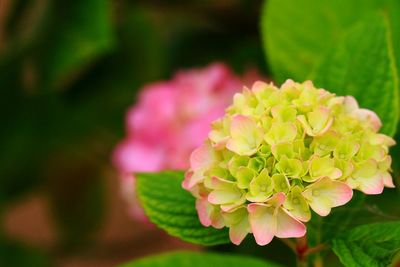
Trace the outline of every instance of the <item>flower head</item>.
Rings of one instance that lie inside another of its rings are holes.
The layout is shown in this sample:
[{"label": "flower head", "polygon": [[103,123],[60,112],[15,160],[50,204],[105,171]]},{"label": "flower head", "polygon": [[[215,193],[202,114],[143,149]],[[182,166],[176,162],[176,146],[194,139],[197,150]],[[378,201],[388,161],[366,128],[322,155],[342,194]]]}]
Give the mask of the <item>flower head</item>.
[{"label": "flower head", "polygon": [[[154,83],[144,87],[139,96],[137,103],[128,110],[126,121],[127,134],[123,141],[118,144],[113,154],[113,162],[120,173],[123,196],[128,200],[133,211],[138,211],[137,204],[134,192],[134,172],[151,172],[169,169],[183,170],[189,167],[189,157],[194,148],[200,145],[207,136],[212,121],[224,114],[224,110],[229,104],[232,97],[247,80],[253,82],[258,76],[256,72],[249,72],[243,77],[236,76],[225,64],[215,63],[205,68],[189,70],[178,72],[171,80]],[[208,168],[208,161],[213,159],[208,153],[207,149],[203,148],[192,156],[191,167],[199,172]],[[140,210],[133,215],[144,219],[144,213]],[[194,175],[190,181],[195,182],[200,178]]]},{"label": "flower head", "polygon": [[332,208],[346,204],[352,197],[354,188],[368,194],[380,194],[385,187],[394,187],[390,172],[391,158],[388,154],[389,147],[395,144],[393,139],[378,132],[381,126],[378,116],[372,110],[360,109],[354,97],[342,97],[317,88],[309,81],[301,84],[288,80],[279,89],[272,84],[256,82],[251,89],[245,88],[242,93],[236,93],[233,98],[233,103],[226,111],[225,115],[212,123],[212,129],[206,141],[192,153],[190,169],[186,173],[183,187],[191,192],[197,199],[197,208],[200,220],[204,225],[219,228],[224,226],[229,227],[231,241],[238,245],[249,233],[253,233],[257,243],[261,245],[267,244],[276,236],[282,238],[303,236],[307,232],[304,223],[311,219],[311,210],[321,216],[327,216]]}]

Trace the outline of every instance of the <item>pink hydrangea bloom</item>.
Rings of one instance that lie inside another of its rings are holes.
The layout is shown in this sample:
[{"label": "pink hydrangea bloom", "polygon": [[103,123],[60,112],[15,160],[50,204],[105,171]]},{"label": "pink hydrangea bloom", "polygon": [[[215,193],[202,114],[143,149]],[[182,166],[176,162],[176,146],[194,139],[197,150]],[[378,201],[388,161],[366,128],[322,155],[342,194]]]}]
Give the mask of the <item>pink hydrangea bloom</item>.
[{"label": "pink hydrangea bloom", "polygon": [[224,110],[230,103],[233,95],[241,89],[244,83],[253,81],[259,77],[253,70],[243,77],[238,77],[225,65],[221,63],[216,63],[204,68],[178,72],[171,80],[153,83],[144,87],[139,96],[137,103],[128,110],[126,121],[127,136],[117,145],[113,154],[113,162],[120,174],[121,179],[122,193],[131,205],[131,211],[137,216],[144,218],[143,212],[138,208],[134,190],[134,178],[133,173],[142,172],[153,172],[168,169],[183,170],[189,167],[189,160],[192,150],[202,144],[211,129],[210,125],[212,121],[224,114]]},{"label": "pink hydrangea bloom", "polygon": [[389,148],[396,143],[392,138],[380,133],[381,121],[373,111],[361,108],[352,96],[338,96],[320,88],[315,87],[311,81],[296,83],[289,79],[280,87],[259,81],[250,88],[244,87],[243,91],[234,95],[232,105],[226,109],[225,115],[212,123],[212,127],[207,140],[192,153],[190,160],[191,165],[182,184],[183,188],[191,192],[196,199],[196,207],[200,221],[203,225],[217,228],[228,227],[231,241],[235,244],[240,244],[247,234],[253,234],[258,245],[265,245],[271,242],[274,237],[283,238],[299,238],[306,234],[306,224],[311,218],[313,210],[318,216],[328,216],[333,208],[344,205],[352,199],[354,189],[369,194],[380,194],[385,187],[395,187],[391,175]]}]

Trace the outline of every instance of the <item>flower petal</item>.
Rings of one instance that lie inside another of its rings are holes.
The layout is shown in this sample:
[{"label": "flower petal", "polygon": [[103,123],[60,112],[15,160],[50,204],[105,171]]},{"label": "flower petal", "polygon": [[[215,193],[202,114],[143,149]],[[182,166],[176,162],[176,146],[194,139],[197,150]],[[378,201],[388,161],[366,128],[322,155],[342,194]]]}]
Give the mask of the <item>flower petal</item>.
[{"label": "flower petal", "polygon": [[251,230],[248,218],[248,212],[246,208],[242,206],[230,212],[223,212],[222,215],[225,221],[226,225],[230,228],[229,231],[229,235],[231,240],[233,244],[239,245]]},{"label": "flower petal", "polygon": [[277,228],[276,233],[275,235],[280,238],[296,238],[304,236],[306,233],[306,229],[305,225],[293,217],[292,215],[282,208],[278,208],[277,217]]},{"label": "flower petal", "polygon": [[234,182],[227,180],[221,178],[216,176],[212,176],[211,178],[207,178],[204,182],[205,185],[210,189],[225,189],[233,187],[235,187]]},{"label": "flower petal", "polygon": [[191,170],[190,170],[186,172],[185,175],[184,179],[182,183],[182,187],[187,190],[190,190],[198,183],[203,179],[205,178],[201,175],[194,176],[194,172]]},{"label": "flower petal", "polygon": [[395,186],[393,182],[392,176],[391,176],[389,172],[384,172],[383,174],[382,172],[383,181],[385,186],[390,188],[394,188]]},{"label": "flower petal", "polygon": [[304,167],[301,161],[297,159],[289,159],[285,156],[282,156],[280,160],[275,166],[276,168],[280,173],[285,175],[289,177],[298,178],[304,173]]},{"label": "flower petal", "polygon": [[282,174],[275,174],[272,176],[273,186],[276,192],[284,192],[284,193],[288,192],[289,188],[290,188],[290,184],[286,176]]},{"label": "flower petal", "polygon": [[197,183],[201,182],[204,178],[204,171],[211,167],[218,158],[218,156],[211,146],[209,142],[205,142],[205,143],[193,151],[190,157],[190,161],[191,169],[185,173],[185,178],[182,184],[182,187],[187,190],[191,190]]},{"label": "flower petal", "polygon": [[271,111],[272,115],[274,118],[275,119],[282,122],[291,122],[295,120],[296,119],[297,111],[295,108],[288,106],[275,106],[277,107],[273,107]]},{"label": "flower petal", "polygon": [[382,134],[375,134],[370,137],[370,140],[369,140],[372,145],[384,145],[390,147],[395,145],[396,143],[396,141],[392,138],[386,135]]},{"label": "flower petal", "polygon": [[333,122],[333,119],[330,114],[330,110],[328,108],[324,107],[320,107],[315,110],[315,111],[308,113],[308,120],[313,130],[314,135],[320,135],[325,133],[329,129]]},{"label": "flower petal", "polygon": [[237,201],[241,198],[243,194],[242,193],[239,189],[233,187],[228,189],[225,189],[215,190],[210,193],[208,197],[208,201],[213,204],[227,204],[232,203]]},{"label": "flower petal", "polygon": [[332,180],[326,177],[324,177],[318,181],[308,186],[303,193],[303,195],[307,200],[311,208],[318,214],[322,216],[326,216],[331,212],[331,208],[343,205],[349,201],[352,197],[353,193],[351,188],[343,182]]},{"label": "flower petal", "polygon": [[237,185],[240,189],[244,189],[248,188],[250,183],[252,180],[257,174],[253,169],[246,167],[240,166],[237,170],[235,178],[237,179]]},{"label": "flower petal", "polygon": [[211,189],[215,189],[208,195],[208,201],[213,204],[231,204],[236,202],[244,198],[243,193],[239,188],[237,188],[236,184],[230,181],[219,178],[220,177],[215,177],[212,177],[208,183],[208,187]]},{"label": "flower petal", "polygon": [[313,182],[323,177],[328,177],[332,179],[336,179],[342,176],[342,173],[340,169],[336,168],[335,169],[335,164],[334,159],[327,157],[322,157],[314,156],[310,161],[309,171],[310,175],[310,179],[303,179],[308,182]]},{"label": "flower petal", "polygon": [[336,147],[333,154],[335,158],[343,160],[350,160],[358,151],[360,147],[361,146],[357,143],[353,141],[346,140],[346,141],[339,142]]},{"label": "flower petal", "polygon": [[382,126],[381,120],[380,119],[375,112],[372,111],[367,109],[359,109],[354,113],[359,119],[368,121],[370,124],[373,130],[377,132]]},{"label": "flower petal", "polygon": [[385,185],[384,184],[384,179],[383,175],[379,172],[374,175],[369,177],[364,177],[352,178],[347,181],[348,184],[354,188],[359,190],[367,194],[373,195],[380,194],[382,193]]},{"label": "flower petal", "polygon": [[199,170],[203,170],[209,167],[216,160],[217,156],[215,152],[212,148],[209,142],[205,142],[205,143],[193,151],[190,157],[190,162],[191,168],[195,171]]},{"label": "flower petal", "polygon": [[262,133],[261,129],[257,126],[256,122],[248,117],[241,115],[236,115],[233,119],[230,129],[231,137],[227,143],[226,147],[230,150],[240,155],[251,155],[255,153],[262,140]]},{"label": "flower petal", "polygon": [[256,81],[253,85],[252,87],[252,91],[257,99],[262,103],[266,102],[269,98],[271,94],[279,90],[272,84],[268,84],[264,82],[260,81]]},{"label": "flower petal", "polygon": [[350,113],[358,109],[359,107],[357,100],[352,96],[345,96],[344,99],[343,103],[346,111]]},{"label": "flower petal", "polygon": [[277,160],[280,160],[282,156],[284,156],[288,158],[293,158],[295,154],[294,151],[294,149],[293,142],[289,143],[281,143],[272,145],[271,148],[272,153]]},{"label": "flower petal", "polygon": [[233,244],[238,245],[242,242],[249,232],[250,231],[249,228],[250,228],[247,216],[246,219],[240,220],[242,221],[238,224],[234,225],[230,227],[229,232],[230,240],[231,240]]},{"label": "flower petal", "polygon": [[270,196],[272,193],[273,189],[273,185],[272,180],[268,173],[268,169],[264,169],[260,174],[251,181],[249,187],[249,191],[246,195],[246,197],[249,201],[254,202],[263,202],[267,200]]},{"label": "flower petal", "polygon": [[[356,165],[356,169],[351,176],[346,182],[348,185],[365,193],[366,194],[371,194],[373,195],[382,193],[385,185],[385,180],[386,179],[384,172],[378,170],[378,163],[373,159],[368,160]],[[391,183],[387,179],[386,182]]]},{"label": "flower petal", "polygon": [[339,138],[338,134],[334,131],[329,131],[322,136],[318,136],[314,138],[312,143],[311,146],[313,149],[315,154],[316,154],[321,157],[322,157],[328,154],[333,151],[338,144],[340,139]]},{"label": "flower petal", "polygon": [[311,212],[308,204],[306,200],[303,196],[302,193],[302,189],[298,186],[293,186],[287,196],[287,198],[284,204],[284,207],[296,218],[301,221],[306,222],[310,220],[311,218]]},{"label": "flower petal", "polygon": [[329,130],[333,122],[333,118],[330,114],[330,110],[325,107],[321,106],[316,109],[308,113],[307,116],[301,115],[297,116],[298,121],[301,123],[308,136],[319,136],[323,134]]},{"label": "flower petal", "polygon": [[215,228],[219,229],[225,226],[224,225],[224,224],[222,216],[221,216],[219,211],[218,211],[216,206],[212,205],[208,202],[206,198],[196,199],[196,207],[199,219],[202,224],[203,225],[207,227],[209,226],[213,226]]},{"label": "flower petal", "polygon": [[276,232],[277,226],[277,221],[275,216],[273,215],[275,208],[264,204],[253,203],[249,204],[247,208],[249,213],[249,220],[253,234],[255,238],[257,244],[262,246],[267,244],[271,242]]},{"label": "flower petal", "polygon": [[271,145],[283,142],[291,142],[296,138],[297,132],[297,128],[295,124],[294,123],[284,122],[276,122],[271,125],[271,126],[268,132],[264,137],[265,141],[269,144]]}]

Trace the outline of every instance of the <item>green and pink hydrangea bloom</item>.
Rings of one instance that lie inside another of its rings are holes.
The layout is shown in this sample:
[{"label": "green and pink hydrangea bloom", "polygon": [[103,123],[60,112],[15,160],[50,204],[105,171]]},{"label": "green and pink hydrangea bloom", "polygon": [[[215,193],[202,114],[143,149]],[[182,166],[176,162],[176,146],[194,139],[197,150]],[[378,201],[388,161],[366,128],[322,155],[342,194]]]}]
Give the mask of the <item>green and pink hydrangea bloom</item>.
[{"label": "green and pink hydrangea bloom", "polygon": [[391,158],[388,154],[389,148],[395,144],[394,139],[378,132],[381,126],[380,118],[372,111],[359,108],[356,100],[350,96],[343,97],[315,87],[310,80],[301,84],[288,80],[279,88],[271,84],[256,82],[251,89],[244,88],[243,92],[234,95],[232,105],[226,109],[225,116],[213,122],[212,129],[203,145],[193,151],[190,160],[191,167],[186,173],[183,187],[191,192],[197,199],[196,206],[200,220],[203,225],[217,228],[228,227],[231,240],[234,244],[239,244],[251,232],[259,245],[267,245],[275,236],[279,238],[295,238],[304,236],[306,232],[305,222],[311,219],[312,211],[321,216],[327,216],[333,208],[343,205],[350,201],[353,195],[353,190],[358,190],[368,194],[380,194],[385,187],[394,187],[390,172]]}]

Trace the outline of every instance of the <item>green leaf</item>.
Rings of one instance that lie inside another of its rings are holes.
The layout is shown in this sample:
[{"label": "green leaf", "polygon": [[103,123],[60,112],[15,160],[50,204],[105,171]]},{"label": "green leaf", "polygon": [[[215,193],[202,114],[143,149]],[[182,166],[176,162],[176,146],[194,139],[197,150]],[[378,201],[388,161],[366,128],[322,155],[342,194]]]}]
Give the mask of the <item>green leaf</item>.
[{"label": "green leaf", "polygon": [[[270,66],[277,81],[281,82],[288,78],[292,78],[301,81],[307,78],[309,74],[324,55],[331,45],[336,43],[348,28],[365,15],[379,8],[386,1],[376,0],[354,0],[350,1],[346,0],[325,1],[317,0],[268,0],[263,8],[261,25],[264,47]],[[353,10],[357,10],[356,14]]]},{"label": "green leaf", "polygon": [[217,244],[230,243],[227,228],[219,230],[211,227],[205,227],[200,223],[195,206],[195,198],[188,192],[184,190],[181,186],[183,179],[183,173],[168,171],[156,174],[144,173],[137,175],[137,187],[139,199],[144,209],[150,220],[161,228],[167,231],[170,235],[178,237],[186,241],[203,245],[215,245]]},{"label": "green leaf", "polygon": [[47,11],[49,16],[45,22],[42,29],[40,40],[47,40],[47,42],[38,42],[37,46],[34,50],[33,56],[38,64],[38,72],[39,78],[38,85],[42,90],[45,89],[64,86],[64,83],[74,77],[97,58],[112,49],[114,45],[114,35],[111,23],[110,4],[108,0],[93,0],[83,1],[75,0],[66,2],[53,1],[49,6]]},{"label": "green leaf", "polygon": [[357,227],[350,231],[344,233],[340,237],[333,240],[333,250],[340,260],[345,266],[355,266],[381,267],[388,266],[397,252],[400,251],[400,222],[389,222],[387,223],[382,223],[370,224]]},{"label": "green leaf", "polygon": [[390,22],[391,29],[393,34],[392,39],[393,37],[393,44],[394,52],[397,64],[398,71],[400,76],[400,30],[399,32],[400,26],[400,1],[396,0],[387,0],[382,2],[387,2],[387,7],[384,8],[384,12],[388,15]]},{"label": "green leaf", "polygon": [[352,95],[357,99],[361,107],[373,110],[377,113],[383,123],[382,132],[392,136],[395,134],[399,117],[398,79],[390,36],[390,31],[387,22],[386,17],[380,15],[369,16],[360,23],[351,28],[340,42],[338,42],[335,48],[331,50],[316,69],[313,76],[316,85],[324,88],[339,95]]},{"label": "green leaf", "polygon": [[124,264],[119,267],[202,267],[207,266],[230,267],[240,267],[244,266],[249,267],[278,267],[278,265],[272,263],[249,257],[225,254],[191,252],[174,252],[146,258],[140,260],[125,264]]}]

